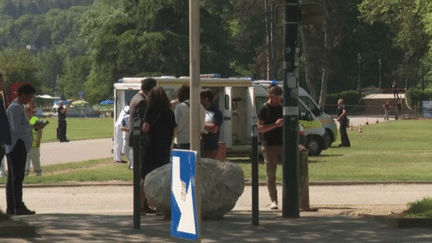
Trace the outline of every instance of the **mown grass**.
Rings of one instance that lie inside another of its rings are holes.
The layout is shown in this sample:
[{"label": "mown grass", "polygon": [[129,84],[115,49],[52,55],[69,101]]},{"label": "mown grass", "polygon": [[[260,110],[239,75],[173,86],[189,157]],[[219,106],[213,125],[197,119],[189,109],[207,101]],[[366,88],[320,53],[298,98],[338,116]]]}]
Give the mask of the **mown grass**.
[{"label": "mown grass", "polygon": [[409,203],[409,208],[407,212],[406,211],[406,216],[413,217],[432,218],[432,198],[424,198],[424,199],[416,201],[416,202]]},{"label": "mown grass", "polygon": [[[67,138],[70,140],[82,140],[102,138],[108,138],[113,137],[113,118],[67,118]],[[50,123],[45,127],[43,131],[42,142],[48,142],[57,141],[56,135],[56,131],[58,126],[58,122],[57,118],[42,118],[42,120],[48,120]]]},{"label": "mown grass", "polygon": [[[381,182],[392,181],[432,181],[432,163],[430,145],[432,141],[432,121],[426,120],[410,120],[406,121],[393,121],[385,123],[365,126],[361,135],[357,129],[349,132],[352,148],[342,148],[336,147],[340,142],[336,141],[334,146],[322,152],[320,156],[309,157],[309,181],[377,181]],[[74,163],[43,166],[43,174],[40,178],[33,175],[26,177],[24,183],[32,184],[37,183],[56,183],[76,181],[80,182],[121,181],[132,182],[133,174],[128,168],[127,164],[114,164],[111,158]],[[243,158],[227,158],[242,167],[246,178],[251,178],[251,163],[249,157]],[[259,169],[259,176],[260,180],[266,181],[265,165],[260,160]],[[277,180],[282,182],[282,165],[278,165]],[[101,128],[101,130],[107,130],[112,128],[112,119],[108,128]],[[0,178],[0,182],[4,184],[5,178]]]}]

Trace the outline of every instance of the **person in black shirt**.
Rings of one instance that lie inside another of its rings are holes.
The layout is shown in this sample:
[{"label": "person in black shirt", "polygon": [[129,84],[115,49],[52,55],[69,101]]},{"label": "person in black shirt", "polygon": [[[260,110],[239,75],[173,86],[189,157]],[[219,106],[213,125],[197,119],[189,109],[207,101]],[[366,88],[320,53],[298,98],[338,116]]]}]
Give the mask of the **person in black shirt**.
[{"label": "person in black shirt", "polygon": [[276,85],[270,88],[269,93],[269,99],[259,111],[258,114],[258,132],[262,135],[260,136],[263,147],[263,151],[264,161],[266,165],[267,177],[267,184],[270,197],[272,202],[271,205],[271,209],[278,209],[278,205],[276,183],[276,172],[278,161],[282,162],[283,147],[282,149],[283,141],[282,137],[283,131],[283,111],[281,102],[282,100],[282,89]]},{"label": "person in black shirt", "polygon": [[70,107],[68,104],[65,108],[64,106],[63,108],[64,102],[60,102],[58,110],[58,126],[57,130],[58,134],[58,138],[60,141],[61,142],[69,142],[66,137],[67,124],[66,121],[66,113],[69,111]]},{"label": "person in black shirt", "polygon": [[345,107],[343,99],[339,99],[338,102],[337,114],[338,114],[337,120],[340,124],[340,128],[341,141],[342,141],[339,147],[350,147],[350,142],[347,134],[347,130],[346,129],[349,124],[348,123],[347,113],[348,113],[346,106]]},{"label": "person in black shirt", "polygon": [[3,157],[4,159],[5,153],[5,144],[6,144],[10,145],[12,141],[11,140],[11,134],[10,127],[5,110],[6,110],[7,106],[6,102],[5,81],[5,77],[4,73],[0,69],[0,166],[1,168]]}]

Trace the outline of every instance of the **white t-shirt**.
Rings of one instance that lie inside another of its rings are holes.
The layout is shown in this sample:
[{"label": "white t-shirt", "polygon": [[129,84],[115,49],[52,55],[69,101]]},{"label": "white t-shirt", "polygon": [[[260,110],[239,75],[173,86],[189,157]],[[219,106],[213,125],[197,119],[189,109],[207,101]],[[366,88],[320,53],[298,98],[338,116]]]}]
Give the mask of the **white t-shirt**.
[{"label": "white t-shirt", "polygon": [[[185,100],[185,102],[183,102],[177,105],[174,112],[175,116],[175,119],[177,126],[174,132],[174,143],[177,144],[186,144],[190,143],[190,106],[189,106],[185,103],[186,101],[189,105],[190,100]],[[205,120],[205,111],[204,107],[200,104],[201,129],[200,130],[201,134],[204,130]]]}]

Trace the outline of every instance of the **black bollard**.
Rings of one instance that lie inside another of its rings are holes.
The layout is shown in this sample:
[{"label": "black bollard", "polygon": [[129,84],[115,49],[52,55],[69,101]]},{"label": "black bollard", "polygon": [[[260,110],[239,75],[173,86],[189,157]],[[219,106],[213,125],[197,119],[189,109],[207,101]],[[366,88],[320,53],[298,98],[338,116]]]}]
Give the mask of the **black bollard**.
[{"label": "black bollard", "polygon": [[258,128],[256,123],[253,123],[252,128],[252,156],[251,154],[252,166],[252,224],[256,226],[260,225],[259,224],[259,191],[258,176],[259,178],[258,171],[258,167],[259,169],[258,162],[259,157],[258,152]]},{"label": "black bollard", "polygon": [[133,195],[134,201],[133,203],[134,207],[133,215],[134,227],[136,229],[140,229],[140,207],[141,199],[140,186],[141,174],[140,176],[141,170],[142,153],[141,142],[141,121],[139,118],[135,118],[133,122],[133,130],[132,134],[133,138],[134,164],[134,197]]}]

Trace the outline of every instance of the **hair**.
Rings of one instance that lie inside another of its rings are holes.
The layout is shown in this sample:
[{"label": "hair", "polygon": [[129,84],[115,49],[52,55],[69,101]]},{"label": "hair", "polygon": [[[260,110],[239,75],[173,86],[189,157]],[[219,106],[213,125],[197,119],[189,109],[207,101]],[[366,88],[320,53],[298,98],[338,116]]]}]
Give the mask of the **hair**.
[{"label": "hair", "polygon": [[178,91],[177,96],[177,97],[180,103],[181,102],[182,102],[190,98],[190,87],[188,85],[184,84],[185,85],[182,85]]},{"label": "hair", "polygon": [[283,93],[282,89],[278,86],[276,85],[272,85],[271,87],[270,85],[269,94],[276,95],[282,95]]},{"label": "hair", "polygon": [[213,102],[214,97],[212,92],[210,91],[212,90],[207,89],[200,92],[200,98],[203,99],[208,98],[210,102]]},{"label": "hair", "polygon": [[144,91],[149,91],[153,89],[156,85],[156,80],[152,78],[146,78],[142,80],[141,81],[141,90]]},{"label": "hair", "polygon": [[26,83],[22,85],[18,88],[18,96],[22,95],[23,94],[34,94],[36,93],[36,89],[29,83]]},{"label": "hair", "polygon": [[171,104],[166,93],[162,87],[158,86],[157,86],[151,90],[149,95],[148,106],[151,107],[155,108],[159,110],[167,109],[171,108]]}]

